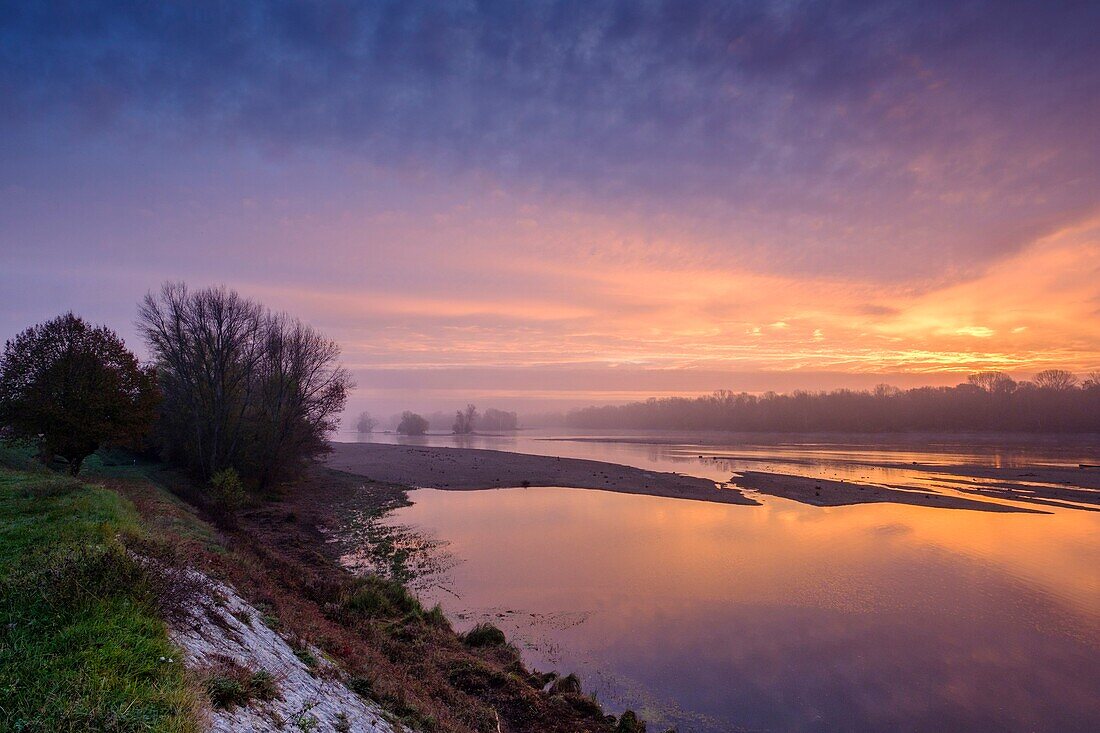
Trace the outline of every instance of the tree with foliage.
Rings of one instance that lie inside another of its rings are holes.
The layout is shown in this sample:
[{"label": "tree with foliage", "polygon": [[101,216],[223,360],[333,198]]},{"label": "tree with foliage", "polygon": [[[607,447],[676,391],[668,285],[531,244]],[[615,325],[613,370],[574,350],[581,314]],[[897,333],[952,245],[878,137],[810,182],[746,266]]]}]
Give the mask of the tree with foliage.
[{"label": "tree with foliage", "polygon": [[229,467],[262,490],[296,476],[309,461],[329,450],[327,435],[334,430],[352,384],[349,374],[338,364],[339,346],[310,327],[284,315],[274,314],[260,304],[222,287],[191,291],[182,283],[166,283],[158,294],[147,294],[140,309],[140,326],[157,363],[163,400],[157,434],[159,445],[165,457],[208,480]]},{"label": "tree with foliage", "polygon": [[428,421],[420,415],[410,411],[406,411],[402,413],[400,421],[397,427],[397,433],[413,436],[417,436],[425,434],[429,427]]},{"label": "tree with foliage", "polygon": [[373,418],[369,412],[365,411],[360,414],[357,423],[357,433],[372,433],[377,426],[377,421]]},{"label": "tree with foliage", "polygon": [[152,423],[156,399],[155,376],[152,369],[142,367],[117,335],[105,327],[94,327],[71,312],[45,323],[33,326],[6,343],[0,366],[0,423],[7,427],[9,439],[31,441],[37,444],[41,461],[48,464],[57,456],[67,460],[70,474],[77,475],[85,458],[105,444],[137,445]]}]

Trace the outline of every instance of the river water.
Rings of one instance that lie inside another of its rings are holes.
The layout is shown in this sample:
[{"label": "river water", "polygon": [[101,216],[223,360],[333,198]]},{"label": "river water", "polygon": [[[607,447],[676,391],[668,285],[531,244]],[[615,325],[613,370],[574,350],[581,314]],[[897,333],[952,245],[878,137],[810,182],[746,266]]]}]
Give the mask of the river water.
[{"label": "river water", "polygon": [[[612,710],[636,709],[657,732],[674,725],[681,731],[1100,731],[1100,512],[1044,507],[1048,514],[1007,514],[883,504],[821,508],[763,495],[754,507],[560,488],[518,488],[465,492],[418,489],[390,521],[413,527],[445,543],[452,562],[436,575],[421,579],[419,593],[428,603],[441,602],[458,629],[488,619],[505,629],[534,669],[572,671]],[[428,436],[414,441],[382,434],[372,440],[486,448],[601,460],[728,481],[740,469],[920,484],[929,466],[966,464],[1020,467],[1100,462],[1095,441],[942,438],[845,440],[820,436],[736,436],[639,433],[570,435],[545,432],[503,437]]]}]

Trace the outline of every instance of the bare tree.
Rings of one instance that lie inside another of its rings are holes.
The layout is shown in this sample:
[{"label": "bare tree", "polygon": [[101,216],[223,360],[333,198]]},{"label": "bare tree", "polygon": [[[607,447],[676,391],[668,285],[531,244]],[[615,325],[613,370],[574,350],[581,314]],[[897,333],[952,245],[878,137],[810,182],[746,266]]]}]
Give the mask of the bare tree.
[{"label": "bare tree", "polygon": [[492,408],[487,408],[481,417],[479,423],[483,430],[499,431],[506,430],[516,430],[518,426],[518,418],[516,412],[510,412]]},{"label": "bare tree", "polygon": [[1067,391],[1075,387],[1078,381],[1077,377],[1071,372],[1059,369],[1049,369],[1037,373],[1034,380],[1037,386],[1042,389],[1048,389],[1056,391]]},{"label": "bare tree", "polygon": [[158,364],[160,386],[164,397],[157,430],[165,457],[180,463],[206,479],[239,461],[244,427],[256,382],[250,378],[260,362],[264,312],[261,306],[223,288],[191,291],[182,283],[164,283],[158,297],[147,293],[139,310],[139,326]]},{"label": "bare tree", "polygon": [[993,394],[1007,394],[1015,391],[1017,384],[1013,379],[1003,372],[995,371],[986,371],[968,375],[968,382],[986,392]]},{"label": "bare tree", "polygon": [[350,375],[338,365],[339,347],[307,325],[283,315],[268,315],[265,319],[265,338],[257,370],[253,377],[257,384],[254,390],[255,406],[250,416],[252,438],[245,466],[247,473],[256,477],[260,488],[268,488],[279,480],[296,476],[307,461],[330,450],[326,438],[338,425],[338,416],[345,403],[347,391],[351,385]]},{"label": "bare tree", "polygon": [[469,434],[473,432],[478,415],[476,408],[473,404],[468,404],[465,410],[456,411],[456,418],[453,427],[454,434]]},{"label": "bare tree", "polygon": [[338,347],[309,327],[285,316],[271,314],[265,307],[223,287],[191,291],[183,283],[166,283],[158,295],[147,294],[139,310],[139,325],[157,362],[163,399],[158,427],[159,444],[165,456],[207,479],[225,468],[234,468],[263,488],[290,476],[308,460],[327,450],[324,436],[336,426],[336,415],[342,410],[351,381],[347,372],[337,364]]},{"label": "bare tree", "polygon": [[363,411],[360,415],[357,422],[357,433],[372,433],[377,426],[377,420],[373,418],[368,411]]}]

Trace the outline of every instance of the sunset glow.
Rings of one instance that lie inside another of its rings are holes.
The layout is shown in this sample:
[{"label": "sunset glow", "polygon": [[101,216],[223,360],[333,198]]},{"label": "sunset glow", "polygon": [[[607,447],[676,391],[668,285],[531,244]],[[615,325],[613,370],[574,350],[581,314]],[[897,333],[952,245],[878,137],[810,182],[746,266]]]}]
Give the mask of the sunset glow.
[{"label": "sunset glow", "polygon": [[[553,3],[515,7],[505,33],[491,13],[401,3],[388,9],[202,10],[115,14],[90,4],[62,19],[27,7],[4,18],[3,83],[10,100],[0,118],[0,277],[5,335],[66,306],[97,320],[127,324],[141,295],[167,277],[227,284],[315,323],[339,341],[360,385],[355,402],[504,395],[532,403],[618,400],[645,394],[692,394],[720,388],[757,390],[956,382],[968,371],[997,368],[1021,377],[1051,366],[1083,372],[1100,368],[1099,80],[1094,11],[1015,6],[982,23],[934,4],[842,14],[682,4],[678,13],[648,5],[560,14]],[[454,393],[433,388],[441,371],[451,374]],[[210,28],[240,27],[235,45]],[[183,20],[191,30],[187,39],[168,33]],[[124,58],[113,51],[126,38],[136,41]]]}]

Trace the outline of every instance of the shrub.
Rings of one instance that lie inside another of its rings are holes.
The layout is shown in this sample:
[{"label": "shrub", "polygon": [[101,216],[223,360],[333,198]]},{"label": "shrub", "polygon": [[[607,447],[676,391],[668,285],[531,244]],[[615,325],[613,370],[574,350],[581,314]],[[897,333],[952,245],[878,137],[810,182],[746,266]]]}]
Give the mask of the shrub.
[{"label": "shrub", "polygon": [[429,427],[429,422],[420,415],[406,410],[402,415],[397,430],[398,433],[412,436],[416,436],[425,434]]},{"label": "shrub", "polygon": [[213,507],[221,520],[232,521],[235,517],[236,513],[245,505],[247,494],[237,471],[232,468],[227,468],[214,474],[210,481],[210,499]]},{"label": "shrub", "polygon": [[238,706],[247,705],[249,698],[245,686],[240,679],[230,676],[216,675],[207,679],[206,690],[214,707],[230,710]]},{"label": "shrub", "polygon": [[620,717],[615,729],[615,733],[646,733],[646,724],[638,718],[636,714],[630,710],[626,710]]},{"label": "shrub", "polygon": [[367,699],[372,699],[374,693],[372,680],[364,676],[353,676],[347,683],[347,687],[356,694]]},{"label": "shrub", "polygon": [[562,695],[566,694],[573,695],[580,695],[582,691],[580,681],[575,674],[571,673],[563,677],[556,679],[551,686],[550,693],[556,695]]},{"label": "shrub", "polygon": [[305,665],[312,670],[319,666],[319,661],[317,658],[309,649],[304,647],[300,648],[295,648],[294,651],[295,656]]},{"label": "shrub", "polygon": [[473,647],[484,647],[505,646],[507,641],[503,631],[490,623],[479,623],[463,636],[463,640],[466,645]]},{"label": "shrub", "polygon": [[274,676],[266,670],[261,670],[254,673],[250,680],[250,688],[256,698],[263,701],[269,701],[273,700],[279,696],[278,687]]}]

